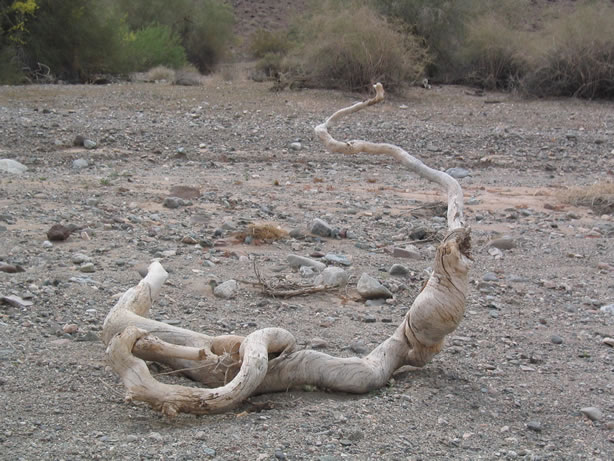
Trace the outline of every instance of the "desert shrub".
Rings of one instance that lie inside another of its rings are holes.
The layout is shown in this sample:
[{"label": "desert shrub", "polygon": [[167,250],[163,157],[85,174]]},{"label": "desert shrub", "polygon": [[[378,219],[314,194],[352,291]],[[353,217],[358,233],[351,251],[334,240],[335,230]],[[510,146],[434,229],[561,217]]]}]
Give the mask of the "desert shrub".
[{"label": "desert shrub", "polygon": [[251,35],[249,39],[249,53],[254,58],[262,58],[270,54],[275,54],[284,55],[291,49],[291,43],[287,31],[275,31],[259,30]]},{"label": "desert shrub", "polygon": [[271,52],[267,53],[258,60],[256,67],[257,75],[262,75],[267,78],[275,77],[281,73],[284,69],[284,61],[285,55],[278,53]]},{"label": "desert shrub", "polygon": [[411,33],[403,31],[391,24],[369,7],[352,2],[328,2],[298,22],[297,29],[298,45],[292,51],[284,64],[287,69],[303,81],[307,86],[344,89],[356,91],[364,90],[377,81],[381,81],[390,91],[416,80],[422,75],[427,58],[426,51]]},{"label": "desert shrub", "polygon": [[282,69],[282,63],[284,58],[292,47],[292,43],[289,38],[288,31],[277,31],[273,32],[264,30],[260,30],[251,35],[248,51],[251,57],[258,59],[256,66],[257,73],[269,78],[279,74]]},{"label": "desert shrub", "polygon": [[442,80],[454,80],[457,75],[458,54],[466,31],[466,26],[472,17],[475,17],[483,2],[478,0],[455,1],[443,0],[407,0],[403,1],[391,0],[373,0],[372,3],[386,16],[400,21],[406,25],[413,34],[421,38],[428,48],[432,58],[427,69],[430,76]]},{"label": "desert shrub", "polygon": [[523,44],[526,33],[513,29],[502,21],[501,16],[493,14],[485,14],[470,22],[462,46],[458,51],[459,63],[456,68],[463,81],[489,89],[509,89],[517,87],[519,82],[526,70],[526,55]]},{"label": "desert shrub", "polygon": [[575,96],[585,98],[614,98],[614,7],[603,2],[585,4],[571,14],[558,18],[545,26],[541,39],[532,56],[531,70],[523,81],[524,88],[528,93],[539,96]]},{"label": "desert shrub", "polygon": [[157,66],[167,66],[176,69],[186,65],[187,61],[185,50],[182,48],[180,37],[167,26],[155,24],[141,29],[129,35],[127,42],[127,54],[131,62],[130,66],[132,71],[142,71]]}]

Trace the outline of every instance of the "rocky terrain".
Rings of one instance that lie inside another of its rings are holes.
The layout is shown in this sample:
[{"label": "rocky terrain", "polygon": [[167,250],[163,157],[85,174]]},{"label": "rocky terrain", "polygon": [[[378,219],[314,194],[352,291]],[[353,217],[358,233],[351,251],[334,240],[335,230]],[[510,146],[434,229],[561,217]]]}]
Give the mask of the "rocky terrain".
[{"label": "rocky terrain", "polygon": [[[571,206],[565,199],[572,187],[611,182],[614,168],[614,104],[572,100],[528,101],[501,94],[482,94],[460,87],[413,88],[347,120],[333,131],[339,137],[396,143],[434,168],[453,171],[464,189],[467,219],[472,228],[474,264],[465,320],[448,339],[446,349],[422,370],[401,369],[387,387],[363,396],[336,394],[312,388],[260,396],[227,414],[199,417],[182,415],[171,422],[144,405],[125,403],[119,379],[105,366],[104,347],[99,338],[103,320],[120,293],[137,283],[146,264],[158,257],[171,275],[151,315],[157,319],[213,335],[277,326],[291,330],[301,346],[340,356],[363,355],[394,331],[427,277],[437,243],[445,230],[443,196],[434,186],[406,172],[389,158],[361,155],[346,157],[326,153],[313,134],[313,127],[337,109],[355,102],[357,95],[325,91],[269,92],[269,84],[209,77],[198,87],[134,83],[99,86],[0,87],[0,159],[15,160],[28,170],[7,172],[14,162],[0,162],[0,407],[0,459],[322,460],[447,459],[606,460],[614,457],[614,217],[582,206]],[[255,267],[270,284],[312,284],[317,271],[293,268],[287,259],[291,253],[342,268],[349,279],[348,288],[286,299],[266,297],[256,284]],[[363,272],[378,280],[395,296],[364,302],[355,287]],[[288,231],[290,237],[271,241],[251,237],[248,226],[265,222]],[[228,299],[214,295],[213,289],[231,278],[239,283]],[[191,385],[185,378],[161,374],[158,379]],[[322,233],[312,227],[317,218],[329,225]]]}]

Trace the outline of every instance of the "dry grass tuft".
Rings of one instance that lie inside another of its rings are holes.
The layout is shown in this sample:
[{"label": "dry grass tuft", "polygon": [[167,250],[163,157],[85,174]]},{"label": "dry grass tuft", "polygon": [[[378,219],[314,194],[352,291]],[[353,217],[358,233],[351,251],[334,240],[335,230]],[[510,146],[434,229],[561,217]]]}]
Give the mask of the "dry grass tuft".
[{"label": "dry grass tuft", "polygon": [[242,240],[249,236],[256,240],[270,242],[284,239],[288,237],[288,232],[276,224],[272,223],[262,223],[258,224],[249,224],[246,230],[235,234],[235,238]]},{"label": "dry grass tuft", "polygon": [[175,78],[175,70],[172,69],[165,66],[156,66],[145,73],[145,80],[151,82],[165,81],[170,83],[174,82]]},{"label": "dry grass tuft", "polygon": [[596,214],[610,214],[614,215],[614,183],[606,182],[601,182],[590,186],[576,187],[569,189],[563,197],[565,201],[574,205],[590,207]]}]

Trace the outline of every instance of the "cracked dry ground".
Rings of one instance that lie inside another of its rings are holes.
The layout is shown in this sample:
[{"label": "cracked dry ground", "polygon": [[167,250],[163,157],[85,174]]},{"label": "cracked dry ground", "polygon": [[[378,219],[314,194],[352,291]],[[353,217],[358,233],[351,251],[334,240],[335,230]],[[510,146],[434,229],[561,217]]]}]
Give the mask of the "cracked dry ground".
[{"label": "cracked dry ground", "polygon": [[[138,268],[159,257],[171,275],[151,316],[212,335],[227,333],[246,334],[260,327],[277,326],[290,330],[303,347],[318,347],[333,355],[364,354],[394,331],[426,278],[437,239],[446,227],[440,208],[430,204],[445,199],[435,187],[403,170],[387,157],[359,155],[347,157],[327,153],[313,136],[313,127],[337,109],[355,101],[356,95],[324,91],[270,93],[266,84],[208,78],[200,88],[136,83],[101,86],[0,87],[0,158],[14,158],[30,168],[23,175],[0,174],[0,261],[23,266],[25,273],[0,273],[0,296],[16,295],[32,305],[0,304],[0,459],[328,460],[351,459],[522,459],[543,460],[612,459],[614,450],[614,349],[602,341],[614,335],[614,315],[599,308],[614,302],[614,219],[561,200],[568,187],[610,180],[614,163],[614,104],[571,100],[527,101],[496,93],[480,97],[461,87],[416,88],[353,116],[332,131],[338,137],[396,143],[434,168],[463,167],[472,173],[460,181],[465,193],[467,219],[473,228],[474,264],[466,316],[458,330],[447,339],[447,348],[422,370],[400,370],[386,388],[355,397],[311,389],[256,397],[231,413],[206,417],[181,416],[170,422],[143,405],[124,403],[121,384],[104,363],[104,346],[98,338],[104,318],[118,294],[139,281]],[[254,285],[242,282],[236,299],[224,300],[212,296],[210,280],[255,280],[253,262],[267,279],[308,282],[286,265],[287,254],[307,255],[331,253],[351,258],[349,290],[281,300],[264,297]],[[252,222],[274,222],[288,231],[306,229],[316,217],[350,233],[344,240],[309,236],[266,243],[241,244],[232,235]],[[392,302],[364,304],[352,288],[363,271],[375,276],[395,293]],[[182,185],[200,190],[189,205],[173,209],[162,206],[172,187]],[[45,244],[47,230],[56,222],[79,228],[64,242]],[[420,258],[403,260],[392,253],[413,241],[412,234],[431,237],[415,244]],[[77,134],[97,142],[95,150],[71,146]],[[504,235],[514,248],[495,250],[488,242]],[[397,262],[409,268],[407,276],[393,277],[386,271]],[[602,417],[593,422],[579,410],[598,407]],[[180,377],[160,375],[158,379],[189,384]],[[85,259],[91,263],[85,273],[78,264]],[[211,248],[181,240],[216,244]]]}]

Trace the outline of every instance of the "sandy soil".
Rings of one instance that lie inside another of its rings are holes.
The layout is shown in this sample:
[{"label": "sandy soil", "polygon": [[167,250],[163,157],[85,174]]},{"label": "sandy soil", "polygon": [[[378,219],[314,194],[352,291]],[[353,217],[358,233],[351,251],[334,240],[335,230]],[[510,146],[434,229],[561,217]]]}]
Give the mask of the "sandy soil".
[{"label": "sandy soil", "polygon": [[[203,417],[181,416],[170,422],[144,405],[124,403],[121,383],[105,365],[103,344],[98,338],[104,318],[118,294],[139,281],[138,269],[159,257],[171,276],[153,313],[155,318],[210,334],[246,334],[260,327],[279,326],[291,330],[303,348],[317,345],[330,355],[363,355],[393,332],[426,278],[437,240],[445,230],[445,221],[433,203],[444,199],[437,189],[382,157],[330,155],[316,141],[312,128],[337,109],[355,102],[357,95],[324,91],[270,93],[267,84],[211,77],[199,87],[142,84],[0,87],[0,158],[14,158],[30,168],[22,175],[0,173],[0,262],[24,267],[25,273],[0,273],[0,296],[18,295],[27,305],[0,304],[0,459],[328,460],[459,459],[605,460],[614,458],[614,349],[602,341],[614,335],[614,315],[599,308],[614,303],[614,219],[564,202],[564,193],[572,186],[612,180],[614,165],[614,104],[571,100],[526,101],[502,94],[477,95],[463,87],[413,88],[349,119],[335,130],[337,137],[393,142],[436,168],[463,167],[472,175],[463,179],[467,218],[472,227],[475,262],[466,317],[440,355],[422,370],[399,372],[387,387],[363,396],[298,391],[255,397],[254,403],[268,402],[264,410],[248,403],[227,414]],[[242,282],[236,299],[224,300],[212,296],[209,280],[254,280],[254,261],[266,278],[309,282],[286,265],[287,254],[319,255],[331,252],[351,258],[349,291],[280,300],[264,297],[256,287]],[[307,230],[305,238],[268,243],[238,243],[232,236],[254,222],[273,222],[288,230]],[[393,301],[377,305],[366,304],[353,295],[353,286],[364,271],[377,278],[395,292]],[[194,186],[199,192],[189,205],[170,210],[162,204],[174,185]],[[314,218],[322,218],[352,238],[320,238],[307,232]],[[78,228],[66,241],[45,244],[47,230],[56,222]],[[420,259],[394,258],[393,249],[415,244]],[[497,251],[488,243],[501,236],[510,239],[513,249]],[[94,150],[72,145],[77,134],[97,142]],[[406,277],[391,277],[387,271],[396,262],[409,269]],[[587,407],[598,407],[602,416],[593,422],[580,411]],[[181,243],[187,237],[217,244],[212,248]],[[412,242],[421,228],[428,237],[424,242]],[[87,167],[75,168],[77,158],[87,160]]]}]

